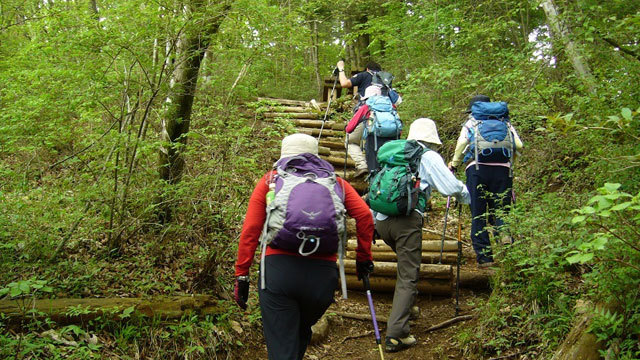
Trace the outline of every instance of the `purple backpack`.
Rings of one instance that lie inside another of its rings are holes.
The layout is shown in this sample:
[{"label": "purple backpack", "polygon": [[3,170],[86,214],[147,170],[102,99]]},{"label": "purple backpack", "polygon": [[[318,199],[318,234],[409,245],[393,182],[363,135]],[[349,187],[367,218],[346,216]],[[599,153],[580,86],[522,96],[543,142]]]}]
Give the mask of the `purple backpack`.
[{"label": "purple backpack", "polygon": [[345,226],[346,210],[344,206],[344,190],[337,182],[333,166],[326,161],[310,153],[306,153],[281,159],[275,165],[278,174],[274,176],[275,186],[275,197],[266,209],[267,214],[261,238],[263,265],[266,245],[275,248],[298,252],[300,255],[307,256],[311,254],[335,254],[338,250],[346,230]]}]

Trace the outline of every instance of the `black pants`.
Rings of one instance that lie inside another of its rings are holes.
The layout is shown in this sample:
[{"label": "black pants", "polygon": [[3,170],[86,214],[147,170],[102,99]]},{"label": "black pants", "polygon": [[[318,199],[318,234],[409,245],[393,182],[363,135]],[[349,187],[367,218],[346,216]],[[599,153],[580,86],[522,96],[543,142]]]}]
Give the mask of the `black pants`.
[{"label": "black pants", "polygon": [[387,142],[393,140],[397,138],[377,137],[372,134],[368,134],[365,140],[365,150],[367,166],[370,173],[378,168],[377,153],[381,146]]},{"label": "black pants", "polygon": [[480,165],[478,171],[474,165],[467,168],[466,173],[467,179],[466,184],[469,191],[471,200],[470,207],[472,218],[471,235],[472,245],[476,253],[478,264],[494,261],[491,250],[489,235],[486,229],[487,223],[487,215],[490,224],[498,230],[505,224],[500,217],[500,211],[506,211],[511,203],[511,199],[512,179],[509,175],[509,167]]},{"label": "black pants", "polygon": [[320,318],[334,301],[334,294],[338,281],[338,270],[335,262],[287,255],[271,255],[265,257],[265,272],[266,290],[259,289],[259,296],[263,325],[263,331],[266,342],[269,360],[302,360],[311,338],[311,328]]}]

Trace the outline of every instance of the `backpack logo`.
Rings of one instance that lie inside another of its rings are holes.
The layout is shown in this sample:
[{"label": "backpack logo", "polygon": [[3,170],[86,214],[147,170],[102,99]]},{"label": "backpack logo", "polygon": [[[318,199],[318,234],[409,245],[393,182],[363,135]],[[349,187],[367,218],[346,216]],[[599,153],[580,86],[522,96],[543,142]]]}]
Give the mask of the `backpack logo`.
[{"label": "backpack logo", "polygon": [[301,210],[303,214],[308,215],[306,216],[310,219],[308,220],[313,220],[319,215],[323,212],[321,211],[314,212],[312,211],[308,212],[303,210]]}]

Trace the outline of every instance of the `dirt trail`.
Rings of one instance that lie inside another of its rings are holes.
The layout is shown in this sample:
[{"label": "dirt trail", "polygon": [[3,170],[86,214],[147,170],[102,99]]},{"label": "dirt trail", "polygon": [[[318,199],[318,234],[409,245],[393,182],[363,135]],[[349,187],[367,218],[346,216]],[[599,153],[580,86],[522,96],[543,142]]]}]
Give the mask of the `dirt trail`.
[{"label": "dirt trail", "polygon": [[[330,307],[326,314],[329,320],[329,330],[328,337],[316,345],[309,346],[305,355],[305,359],[315,360],[324,359],[375,360],[380,358],[374,335],[372,322],[368,320],[357,320],[335,315],[335,311],[362,314],[370,314],[365,293],[349,290],[347,300],[342,300],[336,292],[336,303]],[[419,342],[415,346],[396,353],[384,353],[384,360],[395,359],[463,359],[462,352],[456,345],[456,336],[463,327],[473,327],[474,320],[459,322],[443,329],[426,332],[429,327],[455,317],[455,298],[420,295],[416,303],[420,309],[420,315],[418,319],[411,321],[411,332]],[[473,314],[473,308],[488,297],[488,292],[476,292],[461,288],[460,299],[460,315]],[[260,333],[254,333],[254,337],[240,353],[239,359],[266,359],[268,355]],[[373,293],[373,299],[378,317],[386,317],[390,314],[393,297],[393,293]],[[383,342],[387,324],[379,322]],[[258,326],[253,328],[256,332],[260,330]]]},{"label": "dirt trail", "polygon": [[[336,303],[331,306],[326,314],[329,321],[328,336],[317,344],[309,346],[304,359],[316,360],[321,359],[381,359],[376,343],[371,320],[356,320],[336,314],[342,312],[365,315],[370,314],[365,292],[349,290],[348,299],[344,300],[336,292]],[[460,322],[443,329],[427,332],[430,327],[455,317],[455,291],[451,297],[438,297],[430,295],[419,295],[416,304],[420,309],[420,317],[411,322],[411,332],[418,341],[416,345],[408,349],[395,353],[384,353],[384,359],[462,359],[462,351],[456,347],[456,338],[462,327],[473,327],[474,320]],[[477,269],[467,240],[464,246],[461,277],[464,283],[460,290],[460,315],[473,314],[473,309],[488,297],[487,280],[486,274]],[[278,118],[289,119],[296,126],[298,131],[317,136],[322,123],[319,119],[319,113],[309,113],[309,104],[303,102],[278,99],[269,99],[280,104],[266,116],[268,122]],[[332,163],[338,168],[344,166],[344,123],[336,123],[329,121],[325,124],[321,142],[320,155]],[[256,322],[244,339],[245,349],[235,354],[237,359],[267,359],[267,354],[259,323]],[[425,224],[425,233],[439,234],[443,229],[444,206],[436,205],[430,213]],[[373,299],[378,317],[388,317],[392,307],[393,293],[373,291]],[[352,162],[347,164],[347,178],[357,190],[362,191],[368,186],[360,179],[353,179],[354,168]],[[450,238],[457,238],[457,218],[452,211],[449,215],[447,234]],[[382,339],[384,341],[386,326],[385,322],[379,322]],[[468,287],[484,289],[478,292],[469,290]],[[468,233],[468,229],[463,229],[463,233]]]}]

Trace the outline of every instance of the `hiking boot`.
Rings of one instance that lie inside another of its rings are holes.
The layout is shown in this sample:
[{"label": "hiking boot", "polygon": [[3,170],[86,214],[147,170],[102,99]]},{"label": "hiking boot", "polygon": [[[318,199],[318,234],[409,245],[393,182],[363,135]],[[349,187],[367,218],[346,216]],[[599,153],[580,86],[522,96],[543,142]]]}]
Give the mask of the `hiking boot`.
[{"label": "hiking boot", "polygon": [[480,263],[478,265],[478,269],[483,269],[485,270],[490,269],[490,268],[495,266],[495,263],[492,261],[488,262]]},{"label": "hiking boot", "polygon": [[385,342],[385,352],[396,352],[407,348],[416,344],[417,341],[413,335],[410,335],[404,338],[386,337]]},{"label": "hiking boot", "polygon": [[414,320],[419,319],[420,315],[420,310],[418,306],[412,306],[410,309],[409,319],[412,320]]},{"label": "hiking boot", "polygon": [[508,235],[504,235],[506,236],[502,236],[500,240],[502,245],[511,245],[513,242],[512,237]]}]

